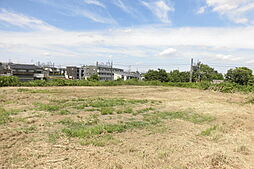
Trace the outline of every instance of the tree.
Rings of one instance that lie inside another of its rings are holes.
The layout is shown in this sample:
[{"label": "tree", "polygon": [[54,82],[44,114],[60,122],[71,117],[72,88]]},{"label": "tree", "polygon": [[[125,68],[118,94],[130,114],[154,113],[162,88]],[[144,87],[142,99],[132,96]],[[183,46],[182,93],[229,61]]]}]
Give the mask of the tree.
[{"label": "tree", "polygon": [[87,80],[90,81],[99,81],[99,76],[96,74],[91,75]]},{"label": "tree", "polygon": [[250,79],[251,81],[252,79],[252,70],[246,67],[236,67],[238,68],[228,70],[227,75],[226,73],[225,77],[227,81],[237,83],[241,85],[247,85]]},{"label": "tree", "polygon": [[193,77],[194,81],[207,81],[218,80],[222,80],[224,79],[223,74],[220,73],[213,68],[205,64],[203,64],[199,62],[196,66],[193,67]]},{"label": "tree", "polygon": [[168,72],[168,77],[170,82],[188,82],[189,80],[190,73],[188,72],[181,72],[178,70],[175,70],[171,71],[169,74]]},{"label": "tree", "polygon": [[150,81],[157,80],[163,82],[167,82],[169,81],[167,72],[163,69],[160,69],[156,70],[150,70],[143,76],[145,76],[145,80]]},{"label": "tree", "polygon": [[253,76],[249,79],[248,84],[250,86],[254,86],[254,76]]}]

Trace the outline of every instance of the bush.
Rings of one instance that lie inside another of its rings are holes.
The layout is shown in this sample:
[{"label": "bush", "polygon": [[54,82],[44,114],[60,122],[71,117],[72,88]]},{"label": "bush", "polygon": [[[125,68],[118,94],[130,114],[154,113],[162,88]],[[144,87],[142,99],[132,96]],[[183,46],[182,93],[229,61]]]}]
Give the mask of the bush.
[{"label": "bush", "polygon": [[92,81],[99,81],[100,78],[99,77],[97,74],[93,74],[95,75],[91,75],[87,80]]},{"label": "bush", "polygon": [[248,84],[250,86],[254,86],[254,76],[253,76],[249,79]]},{"label": "bush", "polygon": [[25,82],[20,82],[17,77],[13,77],[13,76],[10,77],[0,76],[0,87],[7,86],[29,86],[27,87],[35,86],[33,87],[40,86],[112,86],[127,85],[148,86],[169,86],[174,87],[191,88],[195,88],[205,90],[209,89],[210,90],[218,91],[227,93],[238,92],[254,92],[254,80],[250,79],[248,85],[242,85],[235,83],[230,82],[226,82],[219,84],[212,84],[208,81],[203,81],[198,83],[182,82],[172,82],[150,81],[141,81],[136,79],[132,79],[124,81],[120,80],[112,81],[97,81],[79,80],[75,80],[55,79],[46,81],[44,80],[37,80]]},{"label": "bush", "polygon": [[20,81],[19,81],[18,77],[14,76],[0,76],[0,87],[7,86],[19,86],[20,85]]}]

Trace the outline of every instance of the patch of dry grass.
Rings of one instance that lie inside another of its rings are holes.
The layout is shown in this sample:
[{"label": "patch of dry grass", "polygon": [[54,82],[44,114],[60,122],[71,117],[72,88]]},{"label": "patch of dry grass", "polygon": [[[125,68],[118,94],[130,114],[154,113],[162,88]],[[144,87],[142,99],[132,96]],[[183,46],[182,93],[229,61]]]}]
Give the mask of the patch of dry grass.
[{"label": "patch of dry grass", "polygon": [[115,87],[72,87],[0,88],[0,108],[0,139],[0,168],[77,168],[81,166],[85,168],[145,168],[149,169],[160,168],[254,168],[253,122],[254,116],[254,104],[244,104],[249,97],[248,103],[252,103],[251,96],[236,93],[229,94],[191,89],[165,87],[129,86],[117,86]]}]

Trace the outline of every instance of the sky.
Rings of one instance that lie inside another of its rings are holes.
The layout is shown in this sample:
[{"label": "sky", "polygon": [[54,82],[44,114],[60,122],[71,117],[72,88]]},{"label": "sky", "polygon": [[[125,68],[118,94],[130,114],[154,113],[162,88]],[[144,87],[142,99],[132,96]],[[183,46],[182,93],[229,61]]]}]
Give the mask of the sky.
[{"label": "sky", "polygon": [[0,0],[0,61],[5,62],[11,61],[18,63],[54,62],[55,65],[64,66],[76,65],[76,66],[93,64],[97,61],[102,62],[112,61],[116,67],[127,69],[143,71],[160,68],[168,70],[178,69],[183,71],[190,69],[190,59],[194,58],[195,62],[200,61],[211,66],[224,73],[231,67],[246,66],[254,70],[254,0]]}]

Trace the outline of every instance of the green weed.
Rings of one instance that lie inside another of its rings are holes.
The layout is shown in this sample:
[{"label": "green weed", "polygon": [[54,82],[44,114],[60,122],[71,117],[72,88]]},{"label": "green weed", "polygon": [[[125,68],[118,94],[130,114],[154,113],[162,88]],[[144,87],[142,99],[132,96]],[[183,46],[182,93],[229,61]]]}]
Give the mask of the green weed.
[{"label": "green weed", "polygon": [[200,133],[201,136],[210,136],[212,132],[216,130],[216,129],[219,127],[215,125],[215,126],[208,128]]},{"label": "green weed", "polygon": [[122,110],[118,110],[117,113],[118,114],[133,114],[134,112],[132,108],[126,108]]},{"label": "green weed", "polygon": [[87,109],[84,110],[90,112],[96,111],[99,111],[101,109],[91,108],[89,108]]},{"label": "green weed", "polygon": [[248,97],[246,103],[249,104],[254,104],[254,97]]},{"label": "green weed", "polygon": [[66,110],[61,110],[56,114],[65,115],[72,114],[70,111]]},{"label": "green weed", "polygon": [[8,120],[9,122],[11,118],[8,116],[10,116],[10,112],[7,112],[5,109],[1,108],[0,109],[0,124],[4,124],[8,122]]},{"label": "green weed", "polygon": [[119,140],[115,139],[112,135],[106,134],[107,135],[97,136],[99,137],[88,138],[84,140],[83,140],[79,143],[82,145],[92,145],[101,147],[111,144],[116,144],[120,142]]},{"label": "green weed", "polygon": [[85,125],[91,125],[98,124],[99,123],[98,114],[93,114],[91,115],[87,118],[87,119],[85,123]]},{"label": "green weed", "polygon": [[150,107],[149,108],[145,108],[140,110],[137,110],[136,114],[140,114],[144,113],[155,110],[154,108]]},{"label": "green weed", "polygon": [[60,134],[57,132],[53,132],[55,133],[50,133],[48,134],[49,142],[54,143],[56,143],[57,139],[60,138]]},{"label": "green weed", "polygon": [[208,115],[202,114],[193,113],[189,112],[159,112],[151,114],[146,114],[144,115],[144,119],[148,121],[153,121],[158,123],[160,120],[161,119],[181,119],[187,121],[189,121],[193,123],[198,123],[209,122],[215,119],[214,117]]},{"label": "green weed", "polygon": [[123,123],[115,124],[99,124],[91,126],[89,126],[84,123],[75,122],[71,121],[60,122],[63,124],[67,125],[67,128],[65,128],[61,131],[64,133],[68,136],[71,137],[88,138],[94,136],[99,135],[103,133],[105,134],[108,133],[120,133],[125,131],[129,129],[140,128],[142,128],[148,125],[148,123],[147,122],[139,121],[135,121]]},{"label": "green weed", "polygon": [[121,99],[107,99],[99,98],[94,100],[93,100],[91,104],[90,102],[90,106],[93,107],[111,107],[120,105],[124,105],[125,104],[125,100]]},{"label": "green weed", "polygon": [[22,111],[18,109],[8,110],[8,111],[1,107],[0,108],[0,125],[3,124],[7,123],[7,122],[11,121],[11,117],[9,116],[14,115],[18,114],[18,112]]},{"label": "green weed", "polygon": [[33,125],[29,127],[20,128],[19,130],[27,134],[30,133],[32,133],[36,131],[37,129],[38,128],[34,125]]},{"label": "green weed", "polygon": [[59,111],[61,108],[61,106],[59,105],[53,105],[47,104],[37,103],[35,104],[37,108],[36,109],[40,111],[44,111],[51,112]]},{"label": "green weed", "polygon": [[100,110],[101,114],[104,115],[110,115],[114,113],[114,109],[111,107],[102,107]]}]

